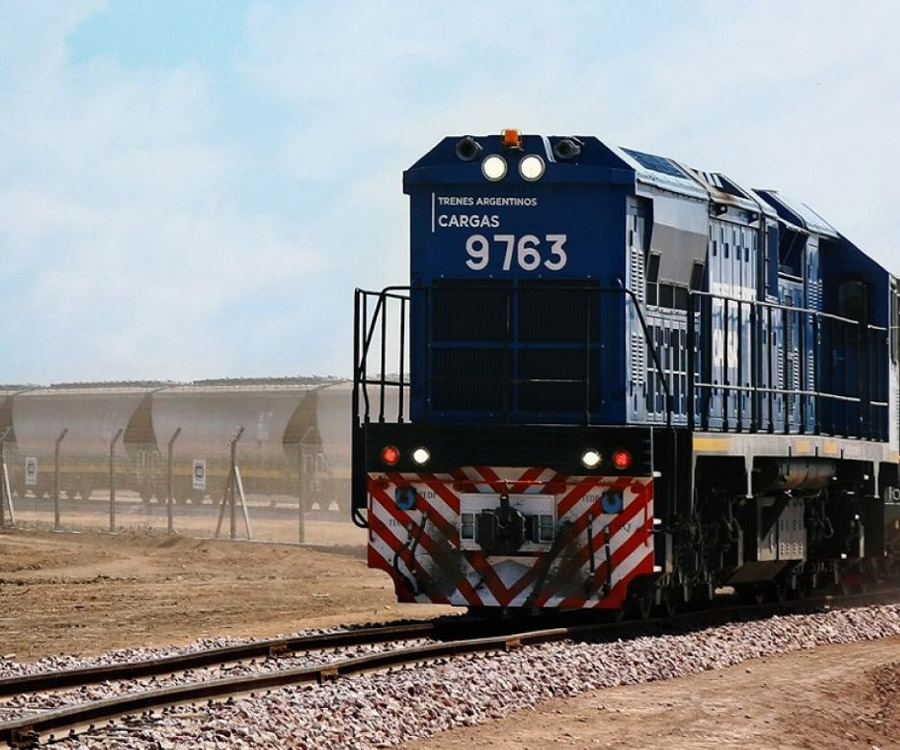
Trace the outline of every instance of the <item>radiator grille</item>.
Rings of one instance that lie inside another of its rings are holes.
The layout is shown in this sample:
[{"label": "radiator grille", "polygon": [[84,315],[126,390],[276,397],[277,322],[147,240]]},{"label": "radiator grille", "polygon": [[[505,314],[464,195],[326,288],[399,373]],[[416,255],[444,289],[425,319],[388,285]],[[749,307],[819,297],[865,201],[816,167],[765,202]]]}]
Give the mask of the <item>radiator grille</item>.
[{"label": "radiator grille", "polygon": [[430,307],[431,350],[429,374],[432,410],[441,414],[462,413],[529,415],[583,414],[600,403],[597,385],[600,372],[600,306],[597,287],[552,280],[530,280],[513,284],[491,281],[475,283],[446,281],[433,288]]}]

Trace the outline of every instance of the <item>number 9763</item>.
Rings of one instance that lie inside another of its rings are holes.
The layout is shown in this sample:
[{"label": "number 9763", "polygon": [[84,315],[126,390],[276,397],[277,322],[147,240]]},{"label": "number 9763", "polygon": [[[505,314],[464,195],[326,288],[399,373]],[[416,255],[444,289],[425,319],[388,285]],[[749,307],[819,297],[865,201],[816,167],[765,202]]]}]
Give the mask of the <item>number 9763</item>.
[{"label": "number 9763", "polygon": [[567,234],[546,234],[544,239],[532,234],[519,236],[508,234],[495,234],[490,241],[485,235],[477,234],[468,237],[466,241],[466,250],[469,257],[465,264],[472,270],[479,271],[487,269],[493,258],[497,259],[502,258],[502,271],[509,271],[515,266],[524,271],[536,271],[542,266],[551,271],[558,271],[564,268],[568,259],[565,247]]}]

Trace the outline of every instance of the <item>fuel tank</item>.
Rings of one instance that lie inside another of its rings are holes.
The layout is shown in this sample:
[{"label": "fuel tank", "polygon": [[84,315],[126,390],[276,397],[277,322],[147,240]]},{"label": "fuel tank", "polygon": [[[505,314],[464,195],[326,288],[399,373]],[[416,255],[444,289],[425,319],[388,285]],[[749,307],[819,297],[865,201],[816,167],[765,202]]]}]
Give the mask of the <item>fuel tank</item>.
[{"label": "fuel tank", "polygon": [[754,470],[753,488],[754,494],[774,490],[783,490],[792,489],[813,490],[825,488],[831,483],[836,471],[835,461],[814,457],[804,457],[802,458],[775,458],[759,459]]}]

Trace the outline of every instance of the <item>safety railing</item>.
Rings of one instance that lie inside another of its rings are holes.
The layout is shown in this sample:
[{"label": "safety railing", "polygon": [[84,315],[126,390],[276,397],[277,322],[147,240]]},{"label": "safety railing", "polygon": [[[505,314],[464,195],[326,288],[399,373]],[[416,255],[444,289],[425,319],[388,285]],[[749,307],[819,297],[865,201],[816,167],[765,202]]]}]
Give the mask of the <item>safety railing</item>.
[{"label": "safety railing", "polygon": [[[516,287],[508,284],[484,290],[485,299],[500,295],[484,309],[500,313],[503,335],[475,327],[464,341],[442,333],[433,309],[435,295],[446,294],[449,287],[392,287],[380,292],[356,291],[353,407],[356,423],[408,421],[410,417],[411,359],[415,362],[419,422],[455,411],[462,417],[467,410],[440,401],[441,390],[453,380],[457,396],[482,388],[495,397],[469,400],[473,404],[486,404],[493,422],[522,422],[552,411],[555,392],[566,404],[571,423],[585,425],[603,423],[596,405],[624,384],[612,382],[609,369],[625,375],[625,362],[617,368],[607,355],[620,344],[624,353],[629,313],[634,314],[635,327],[646,346],[646,373],[630,373],[643,378],[649,401],[659,394],[663,408],[646,409],[644,422],[707,431],[819,434],[875,440],[887,440],[888,402],[887,397],[888,329],[820,311],[772,302],[738,299],[705,292],[691,291],[687,311],[658,311],[649,325],[642,305],[629,290],[582,286]],[[562,315],[561,311],[529,304],[530,297],[561,292],[570,302],[565,327],[546,327],[544,338],[525,329],[536,324],[526,316]],[[570,356],[582,367],[536,374],[515,366],[521,358],[511,354],[550,358]],[[435,359],[461,357],[464,350],[482,364],[492,353],[503,366],[471,372],[435,367]],[[684,351],[674,352],[670,338],[653,336],[660,321],[686,329]],[[528,409],[528,388],[548,395],[546,408]],[[600,300],[617,298],[623,302],[611,308]],[[410,308],[422,305],[411,321]],[[562,341],[551,340],[563,330]],[[598,353],[605,348],[602,367]],[[582,303],[570,301],[583,294]]]},{"label": "safety railing", "polygon": [[877,440],[888,439],[888,329],[816,310],[771,302],[736,299],[704,292],[690,293],[687,340],[689,353],[687,422],[690,429],[721,431],[817,434]]},{"label": "safety railing", "polygon": [[[411,409],[417,409],[416,420],[423,422],[452,413],[477,419],[489,413],[493,422],[517,423],[550,421],[562,415],[567,423],[587,425],[597,422],[601,403],[620,386],[606,372],[617,367],[624,380],[624,362],[600,361],[612,351],[611,331],[624,331],[628,312],[633,311],[642,342],[650,353],[651,371],[665,395],[668,416],[664,421],[671,425],[671,398],[657,352],[649,344],[649,330],[641,307],[631,290],[582,285],[516,286],[507,284],[480,288],[484,306],[498,313],[490,320],[477,320],[467,329],[465,321],[448,323],[445,318],[455,312],[448,296],[436,310],[435,301],[459,288],[471,293],[472,288],[461,286],[390,287],[380,292],[356,290],[355,311],[353,412],[357,424],[408,421]],[[478,365],[471,369],[437,364],[445,353],[461,362],[467,355]],[[415,383],[422,390],[411,400],[411,367],[417,367]],[[549,303],[564,300],[569,316]],[[501,365],[493,369],[484,363],[492,358]],[[479,390],[489,396],[472,397]]]}]

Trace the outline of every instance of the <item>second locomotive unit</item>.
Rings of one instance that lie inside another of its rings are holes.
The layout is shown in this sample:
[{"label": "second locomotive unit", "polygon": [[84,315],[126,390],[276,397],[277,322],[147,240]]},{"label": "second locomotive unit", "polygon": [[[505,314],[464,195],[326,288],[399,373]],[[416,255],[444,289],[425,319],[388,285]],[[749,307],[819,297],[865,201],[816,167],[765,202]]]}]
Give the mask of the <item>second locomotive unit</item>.
[{"label": "second locomotive unit", "polygon": [[369,565],[391,574],[399,600],[448,603],[476,608],[631,608],[645,617],[656,604],[670,611],[726,585],[753,599],[799,595],[831,583],[857,588],[893,572],[898,503],[898,288],[896,279],[808,207],[771,190],[753,190],[720,173],[703,172],[668,158],[616,147],[592,137],[546,137],[507,130],[497,136],[445,138],[403,174],[411,205],[410,283],[376,292],[356,291],[352,515],[369,530]]}]

